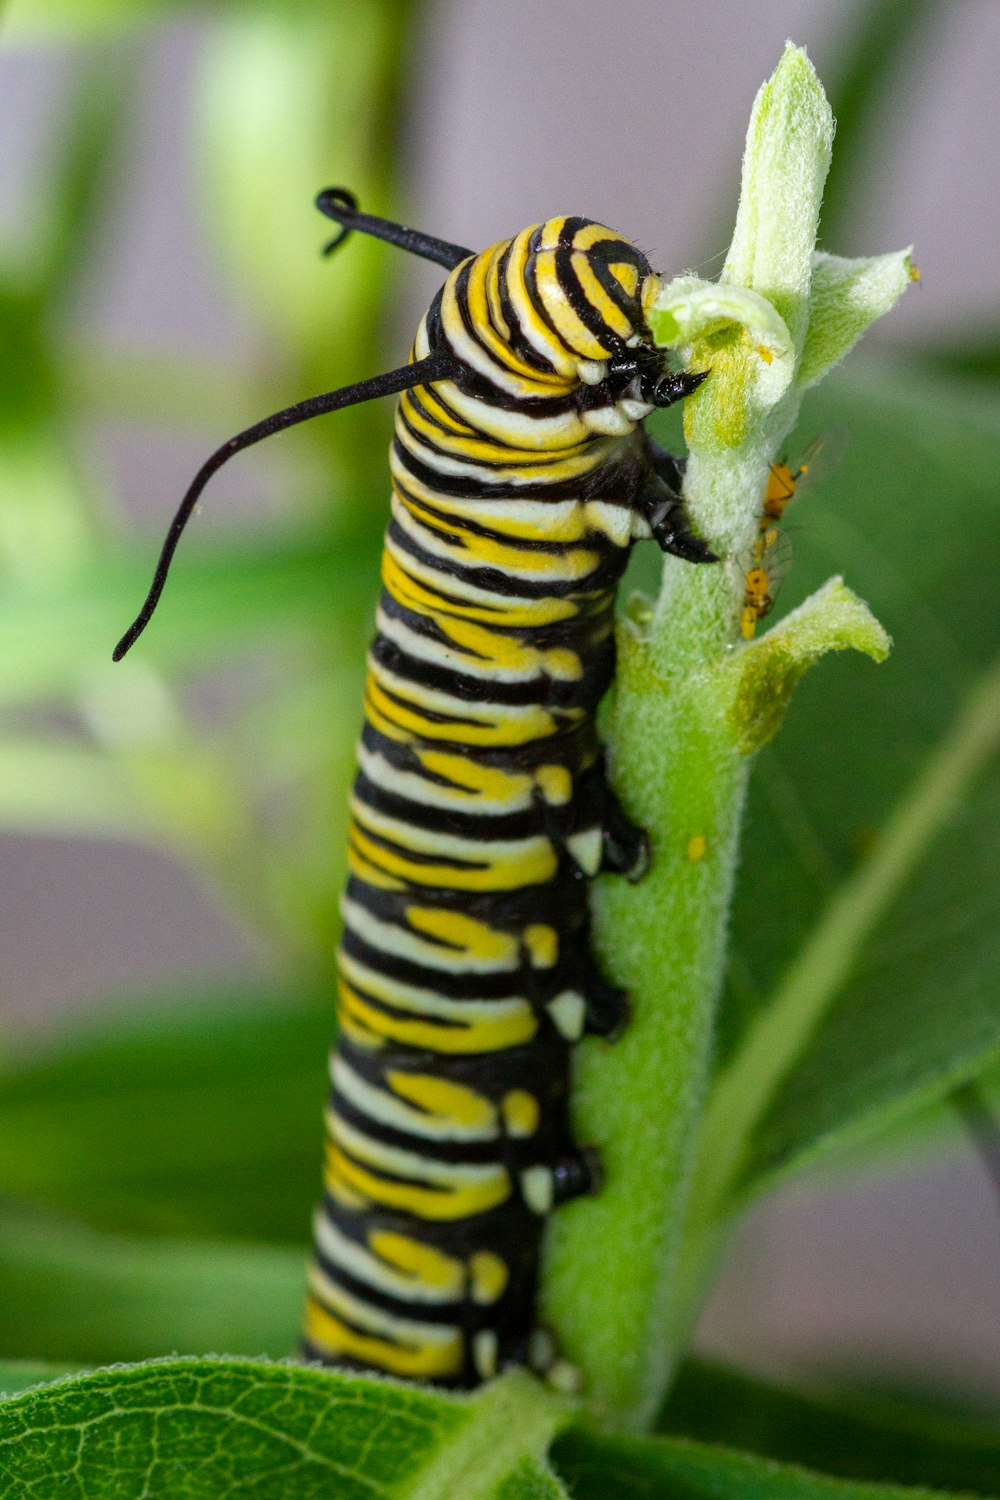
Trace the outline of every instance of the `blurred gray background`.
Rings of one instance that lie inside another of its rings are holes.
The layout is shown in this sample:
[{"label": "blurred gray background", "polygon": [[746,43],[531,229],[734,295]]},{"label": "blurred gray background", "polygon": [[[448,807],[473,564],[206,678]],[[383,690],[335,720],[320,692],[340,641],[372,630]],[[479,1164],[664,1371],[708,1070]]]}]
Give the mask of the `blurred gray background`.
[{"label": "blurred gray background", "polygon": [[[413,223],[475,247],[558,211],[588,212],[635,238],[661,270],[718,272],[735,201],[737,165],[750,103],[788,36],[807,47],[823,78],[836,71],[841,39],[858,13],[854,0],[718,0],[696,6],[669,0],[505,0],[439,0],[425,9],[407,104],[405,201]],[[886,1176],[863,1170],[776,1196],[750,1214],[699,1335],[702,1348],[769,1371],[888,1366],[901,1354],[914,1369],[932,1361],[965,1387],[1000,1394],[1000,1209],[978,1160],[957,1133],[935,1164]],[[956,334],[996,315],[1000,290],[998,163],[1000,159],[1000,4],[995,0],[942,0],[935,9],[933,39],[885,109],[886,152],[854,208],[851,242],[826,246],[844,253],[876,252],[914,243],[923,281],[874,337],[889,344]],[[215,972],[255,979],[267,970],[270,955],[178,866],[128,843],[5,837],[0,850],[0,1005],[8,1029],[139,986]],[[141,45],[144,107],[135,120],[100,274],[86,288],[77,313],[82,334],[139,348],[151,339],[239,360],[264,339],[223,285],[192,215],[192,146],[184,127],[193,75],[213,20],[195,14],[168,25],[150,26]],[[37,205],[36,187],[77,56],[73,48],[8,43],[0,48],[1,236],[15,246]],[[154,543],[199,457],[188,439],[102,432],[82,434]],[[400,356],[435,278],[433,270],[390,260]],[[274,504],[264,463],[253,480],[259,506]],[[240,524],[219,493],[212,525]]]}]

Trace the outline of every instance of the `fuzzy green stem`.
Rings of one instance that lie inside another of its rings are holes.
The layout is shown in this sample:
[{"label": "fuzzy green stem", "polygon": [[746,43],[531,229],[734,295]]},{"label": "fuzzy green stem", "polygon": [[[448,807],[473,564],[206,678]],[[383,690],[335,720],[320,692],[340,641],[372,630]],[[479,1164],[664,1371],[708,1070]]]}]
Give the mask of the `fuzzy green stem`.
[{"label": "fuzzy green stem", "polygon": [[703,1019],[705,990],[714,994],[719,983],[746,764],[725,732],[725,703],[710,676],[662,676],[647,644],[628,626],[622,638],[619,691],[612,732],[617,785],[630,816],[654,833],[655,861],[637,892],[618,879],[599,881],[594,904],[595,942],[630,995],[634,1016],[626,1034],[613,1045],[589,1041],[581,1050],[575,1081],[574,1124],[579,1137],[600,1147],[608,1178],[601,1195],[574,1204],[556,1216],[549,1246],[543,1313],[559,1330],[567,1356],[585,1372],[590,1399],[600,1413],[639,1428],[653,1418],[671,1356],[659,1333],[666,1328],[673,1256],[670,1206],[683,1204],[708,1062],[710,1032]]}]

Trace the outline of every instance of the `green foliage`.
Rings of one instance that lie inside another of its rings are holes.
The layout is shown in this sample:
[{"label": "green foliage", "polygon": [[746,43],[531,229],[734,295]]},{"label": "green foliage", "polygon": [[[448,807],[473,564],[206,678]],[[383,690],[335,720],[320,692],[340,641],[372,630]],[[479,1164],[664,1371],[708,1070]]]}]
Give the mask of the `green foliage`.
[{"label": "green foliage", "polygon": [[731,1371],[692,1361],[683,1366],[658,1425],[660,1431],[711,1442],[720,1441],[748,1452],[792,1462],[844,1478],[932,1487],[990,1495],[1000,1490],[1000,1431],[987,1424],[857,1391],[836,1391],[826,1394],[799,1394]]},{"label": "green foliage", "polygon": [[[674,1402],[681,1425],[710,1426],[702,1398],[716,1414],[735,1407],[735,1426],[747,1448],[762,1431],[769,1432],[779,1452],[803,1460],[826,1455],[838,1478],[686,1438],[620,1439],[578,1427],[557,1435],[573,1419],[570,1410],[525,1375],[506,1376],[470,1397],[447,1396],[386,1380],[363,1379],[282,1364],[202,1358],[163,1360],[59,1379],[51,1369],[0,1367],[9,1398],[0,1402],[0,1496],[18,1497],[30,1491],[86,1495],[91,1500],[148,1493],[207,1500],[251,1491],[261,1500],[308,1500],[308,1496],[373,1496],[393,1500],[529,1500],[604,1500],[608,1494],[693,1500],[888,1500],[932,1492],[896,1489],[893,1479],[919,1472],[947,1491],[947,1486],[993,1495],[1000,1436],[931,1416],[918,1428],[912,1415],[854,1415],[830,1405],[782,1394],[715,1371],[696,1369],[681,1384]],[[13,1394],[33,1375],[49,1382]],[[542,1456],[555,1434],[551,1471]],[[862,1482],[874,1470],[878,1482]]]},{"label": "green foliage", "polygon": [[31,1358],[78,1366],[148,1358],[178,1350],[286,1357],[294,1352],[304,1295],[305,1252],[267,1245],[178,1240],[100,1233],[71,1220],[27,1210],[4,1208],[0,1214],[0,1359],[17,1359],[31,1351]]},{"label": "green foliage", "polygon": [[6,1398],[37,1385],[51,1382],[65,1375],[75,1373],[68,1367],[62,1367],[38,1361],[13,1361],[0,1364],[0,1394]]},{"label": "green foliage", "polygon": [[605,1500],[610,1493],[625,1500],[750,1500],[905,1500],[906,1495],[931,1497],[930,1489],[903,1490],[889,1484],[836,1481],[830,1477],[773,1461],[681,1439],[604,1438],[585,1432],[572,1432],[555,1445],[554,1460],[560,1472],[570,1481],[574,1500]]},{"label": "green foliage", "polygon": [[806,524],[794,529],[796,565],[782,602],[794,606],[850,548],[851,578],[899,644],[876,683],[853,663],[833,662],[824,694],[808,684],[754,770],[747,817],[748,858],[735,897],[730,981],[720,1016],[720,1061],[709,1097],[678,1282],[681,1330],[690,1326],[734,1204],[819,1157],[832,1158],[921,1112],[1000,1059],[1000,1007],[996,985],[998,892],[991,850],[997,835],[994,658],[999,644],[988,579],[997,515],[985,492],[1000,449],[1000,428],[989,405],[935,383],[874,378],[834,384],[811,397],[806,415],[813,434],[847,421],[852,438],[848,459],[814,497],[799,501]]},{"label": "green foliage", "polygon": [[455,1500],[554,1500],[562,1491],[547,1476],[540,1457],[559,1419],[556,1405],[525,1377],[503,1378],[475,1397],[459,1400],[388,1382],[337,1376],[300,1367],[205,1359],[165,1361],[76,1377],[23,1394],[0,1405],[0,1495],[12,1500],[31,1492],[128,1499],[143,1493],[198,1500],[250,1492],[261,1500],[371,1500]]},{"label": "green foliage", "polygon": [[246,995],[162,996],[158,1005],[147,998],[138,1018],[125,1025],[107,1018],[75,1034],[61,1033],[46,1046],[36,1045],[10,1065],[0,1083],[0,1196],[81,1216],[96,1227],[143,1234],[244,1238],[305,1244],[319,1182],[318,1155],[322,1132],[321,1111],[332,1022],[326,998],[281,1005]]},{"label": "green foliage", "polygon": [[[686,1363],[650,1440],[599,1434],[525,1376],[500,1381],[470,1400],[280,1364],[164,1355],[288,1356],[296,1342],[331,1021],[323,984],[334,947],[344,808],[384,506],[387,412],[359,412],[282,439],[281,516],[254,534],[192,531],[142,655],[115,669],[107,657],[147,587],[152,546],[123,539],[74,439],[81,423],[176,423],[206,445],[291,398],[373,370],[394,265],[386,248],[358,243],[327,264],[310,195],[325,181],[349,181],[377,211],[391,200],[394,108],[417,10],[402,0],[378,0],[360,16],[304,0],[278,8],[219,6],[196,85],[201,225],[225,283],[269,343],[262,357],[233,370],[207,357],[105,348],[66,317],[95,257],[132,107],[123,52],[99,41],[192,6],[131,0],[10,1],[8,36],[88,39],[30,231],[0,249],[0,826],[23,833],[131,839],[168,852],[213,886],[268,942],[290,975],[277,999],[204,990],[12,1049],[0,1082],[0,1481],[0,1495],[366,1495],[547,1500],[608,1496],[887,1500],[899,1484],[1000,1496],[1000,1432],[862,1392],[812,1398]],[[1000,900],[994,866],[1000,813],[996,585],[997,339],[977,337],[809,392],[799,430],[808,438],[842,424],[852,434],[848,461],[789,513],[796,563],[779,605],[792,618],[731,656],[728,677],[638,649],[650,611],[631,610],[615,731],[622,776],[661,834],[657,867],[642,888],[603,886],[596,919],[609,953],[637,895],[657,917],[626,954],[630,988],[654,987],[665,1023],[658,1052],[639,1031],[583,1059],[574,1105],[592,1140],[611,1122],[606,1195],[559,1214],[564,1287],[589,1276],[598,1311],[567,1334],[583,1365],[599,1350],[607,1383],[635,1381],[643,1342],[679,1354],[734,1216],[749,1198],[818,1161],[835,1166],[889,1139],[912,1151],[934,1137],[950,1090],[973,1078],[1000,1097]],[[664,342],[686,342],[714,367],[688,422],[703,515],[737,491],[746,504],[730,536],[749,526],[772,448],[810,386],[906,285],[905,254],[853,261],[811,251],[819,188],[789,194],[787,174],[826,158],[830,118],[798,53],[791,104],[765,88],[748,159],[755,180],[727,272],[741,286],[678,281],[657,315]],[[844,210],[883,136],[883,94],[935,7],[885,0],[864,8],[842,79],[824,242],[845,250]],[[713,1071],[669,943],[683,923],[713,983],[720,975],[745,754],[763,743],[752,773]],[[201,671],[264,661],[262,691],[208,731],[191,705]],[[835,644],[884,648],[863,598],[896,642],[887,666],[841,657],[796,687],[804,660]],[[655,1264],[648,1280],[608,1254],[602,1224],[622,1215]],[[666,769],[660,728],[680,706],[698,731]],[[732,457],[765,408],[779,413],[741,474]],[[658,1209],[688,1192],[692,1133],[708,1095],[688,1217]],[[149,1358],[156,1363],[58,1379],[78,1367]],[[716,829],[702,860],[687,855],[703,817]],[[644,1315],[655,1287],[670,1292],[670,1319]],[[728,367],[742,399],[713,407]],[[719,723],[738,741],[720,768]]]},{"label": "green foliage", "polygon": [[571,1205],[551,1227],[542,1303],[603,1418],[642,1430],[658,1407],[687,1336],[700,1285],[732,1206],[730,1197],[769,1085],[791,1067],[829,997],[825,966],[805,953],[806,979],[774,1011],[710,1093],[714,1032],[750,756],[775,733],[802,674],[827,652],[853,648],[882,661],[889,639],[868,608],[835,574],[777,628],[752,643],[740,638],[748,575],[739,565],[741,551],[759,542],[768,475],[797,417],[803,392],[840,360],[867,325],[890,310],[908,283],[906,253],[853,263],[816,255],[815,240],[834,127],[823,89],[805,52],[789,43],[773,75],[758,91],[748,128],[736,228],[718,289],[685,277],[664,287],[655,303],[684,364],[710,373],[685,406],[685,502],[699,532],[725,560],[717,568],[691,567],[667,557],[656,604],[634,606],[619,630],[618,672],[607,737],[615,786],[631,819],[651,835],[653,867],[633,889],[621,881],[600,881],[593,901],[595,942],[612,977],[627,989],[632,1007],[629,1030],[611,1052],[585,1042],[575,1069],[574,1126],[578,1137],[599,1145],[610,1180],[598,1198]]},{"label": "green foliage", "polygon": [[994,665],[1000,637],[990,589],[1000,525],[990,486],[1000,452],[1000,427],[992,406],[970,393],[900,372],[894,378],[854,377],[811,397],[803,428],[820,433],[844,421],[852,434],[847,459],[792,516],[797,561],[781,602],[794,606],[849,548],[852,580],[898,643],[876,679],[856,662],[834,661],[820,690],[810,681],[754,770],[747,817],[749,859],[735,897],[729,991],[722,1012],[723,1080],[751,1045],[755,1026],[782,1004],[806,960],[829,994],[788,1075],[776,1082],[753,1134],[745,1181],[757,1191],[773,1176],[881,1131],[997,1061],[1000,1044],[997,931],[1000,906],[993,852],[998,834]]}]

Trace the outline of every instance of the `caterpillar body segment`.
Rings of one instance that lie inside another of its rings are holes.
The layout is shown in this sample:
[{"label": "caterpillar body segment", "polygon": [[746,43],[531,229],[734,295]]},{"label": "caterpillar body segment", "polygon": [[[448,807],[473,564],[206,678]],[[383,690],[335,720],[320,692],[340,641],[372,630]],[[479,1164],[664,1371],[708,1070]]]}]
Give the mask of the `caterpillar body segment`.
[{"label": "caterpillar body segment", "polygon": [[325,1197],[318,1211],[305,1352],[315,1359],[467,1386],[512,1363],[551,1361],[550,1341],[533,1337],[536,1266],[546,1216],[564,1200],[599,1186],[599,1163],[571,1140],[568,1119],[569,1048],[586,1030],[612,1036],[626,1021],[625,997],[601,978],[588,951],[586,880],[604,868],[639,878],[649,860],[647,840],[625,818],[608,788],[595,729],[596,708],[614,673],[614,596],[634,539],[646,536],[695,561],[712,556],[690,531],[678,494],[681,466],[647,439],[640,422],[654,408],[693,390],[697,377],[669,375],[650,340],[643,313],[659,284],[638,250],[585,218],[556,218],[459,261],[419,327],[410,359],[441,359],[449,378],[411,387],[399,399],[391,457],[392,496],[376,637],[371,649],[352,819],[340,965],[339,1036],[333,1059]]}]

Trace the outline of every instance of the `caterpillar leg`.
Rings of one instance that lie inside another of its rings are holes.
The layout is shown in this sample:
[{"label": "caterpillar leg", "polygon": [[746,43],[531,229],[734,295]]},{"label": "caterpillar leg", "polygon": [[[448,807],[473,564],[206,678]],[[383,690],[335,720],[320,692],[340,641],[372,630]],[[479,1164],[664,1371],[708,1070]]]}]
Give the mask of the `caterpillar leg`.
[{"label": "caterpillar leg", "polygon": [[671,454],[650,438],[646,442],[653,472],[667,487],[670,491],[679,497],[687,464],[686,458]]},{"label": "caterpillar leg", "polygon": [[652,395],[653,404],[661,410],[692,394],[708,376],[708,371],[700,372],[684,372],[672,373],[661,376],[655,385]]},{"label": "caterpillar leg", "polygon": [[639,495],[636,505],[637,512],[648,526],[650,532],[663,551],[693,563],[709,563],[719,561],[718,556],[692,530],[687,512],[681,497],[673,493],[661,482],[657,485],[656,476],[649,488]]},{"label": "caterpillar leg", "polygon": [[647,440],[649,470],[633,501],[638,515],[663,550],[693,563],[718,562],[718,557],[694,533],[680,492],[687,461],[668,452],[651,440]]},{"label": "caterpillar leg", "polygon": [[649,868],[651,853],[648,834],[629,820],[614,792],[605,780],[602,826],[602,859],[600,869],[604,872],[622,874],[631,884],[640,880]]},{"label": "caterpillar leg", "polygon": [[574,805],[577,811],[574,829],[565,839],[565,847],[581,874],[590,878],[600,872],[623,874],[631,883],[640,880],[649,867],[650,851],[648,836],[628,819],[607,779],[603,756],[580,782],[575,792]]},{"label": "caterpillar leg", "polygon": [[505,1358],[497,1361],[497,1370],[527,1368],[559,1394],[570,1396],[578,1395],[582,1388],[582,1377],[580,1371],[561,1356],[557,1341],[549,1328],[539,1324],[527,1336],[508,1348]]},{"label": "caterpillar leg", "polygon": [[[602,757],[578,781],[573,796],[573,822],[569,832],[554,833],[578,877],[588,879],[602,871],[622,874],[631,881],[639,880],[649,867],[650,853],[648,835],[629,821],[608,782]],[[604,980],[591,954],[588,925],[585,920],[574,927],[571,951],[563,957],[561,988],[544,1003],[550,1018],[559,1034],[570,1043],[587,1034],[611,1038],[622,1032],[629,1016],[626,992]]]},{"label": "caterpillar leg", "polygon": [[603,1173],[597,1152],[590,1147],[565,1152],[551,1162],[534,1164],[521,1171],[519,1182],[521,1196],[526,1206],[534,1213],[540,1216],[547,1215],[553,1209],[577,1197],[596,1194],[603,1183]]},{"label": "caterpillar leg", "polygon": [[561,986],[540,1002],[539,1009],[544,1010],[556,1031],[565,1042],[575,1043],[585,1035],[595,1035],[614,1040],[624,1029],[629,1015],[627,996],[624,990],[609,983],[603,978],[590,954],[588,925],[583,923],[572,933],[573,954],[564,960],[560,970]]}]

